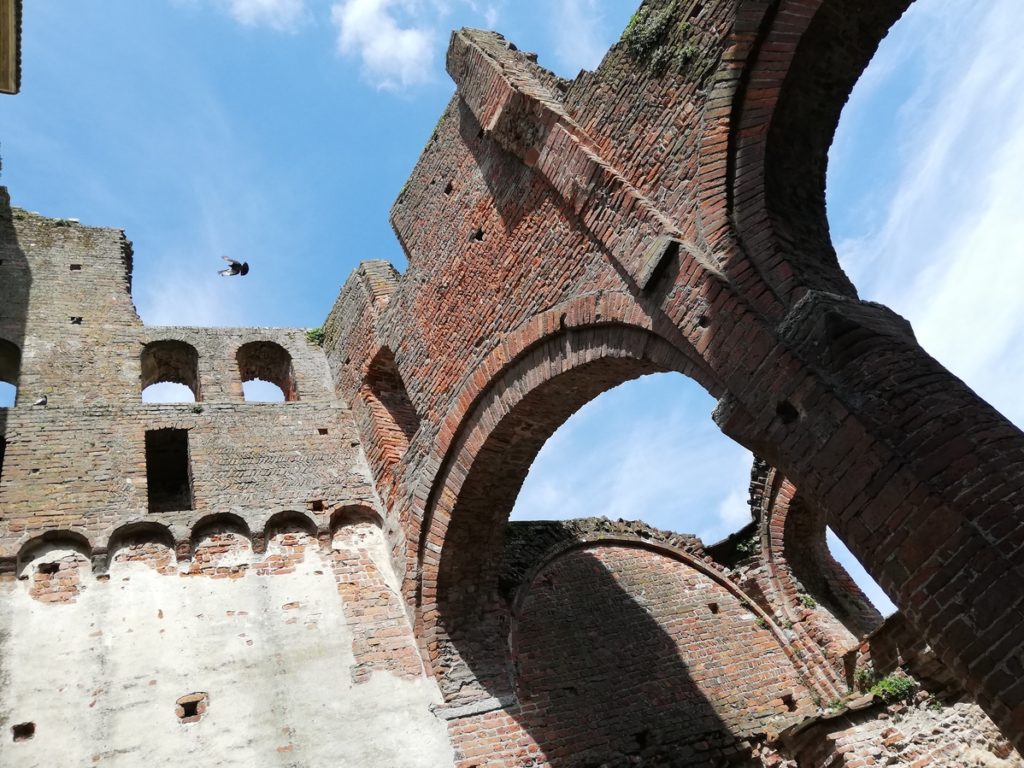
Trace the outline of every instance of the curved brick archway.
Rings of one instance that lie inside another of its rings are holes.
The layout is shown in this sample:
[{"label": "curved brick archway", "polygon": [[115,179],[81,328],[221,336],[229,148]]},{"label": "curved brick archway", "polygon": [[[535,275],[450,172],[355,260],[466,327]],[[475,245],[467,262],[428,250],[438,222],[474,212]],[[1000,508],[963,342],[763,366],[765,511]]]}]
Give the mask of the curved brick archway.
[{"label": "curved brick archway", "polygon": [[[503,649],[466,636],[453,644],[449,629],[501,638],[501,627],[488,626],[489,577],[460,565],[455,549],[484,552],[502,536],[501,522],[528,461],[514,454],[508,465],[477,459],[542,440],[529,424],[516,431],[484,402],[520,396],[505,384],[509,366],[537,325],[547,324],[535,341],[559,331],[558,307],[596,296],[696,357],[691,369],[720,401],[714,416],[723,431],[774,465],[836,532],[1004,731],[1024,745],[1024,688],[1019,684],[1024,627],[1021,515],[1024,511],[1024,435],[921,349],[908,323],[883,306],[861,301],[835,261],[823,208],[826,152],[848,92],[908,0],[708,0],[683,3],[648,0],[643,14],[669,14],[644,53],[624,39],[595,72],[561,82],[498,35],[468,29],[454,33],[446,62],[458,90],[392,212],[392,222],[410,261],[409,274],[389,277],[382,292],[358,275],[345,287],[329,327],[358,329],[327,335],[340,392],[353,398],[370,351],[389,346],[422,423],[395,473],[401,477],[386,516],[406,594],[417,607],[422,642],[449,694],[469,699],[508,686],[494,664],[480,685],[468,671],[502,657]],[[602,387],[597,378],[636,375],[595,366],[571,379],[570,398]],[[470,608],[461,618],[438,600],[446,585]],[[653,60],[681,63],[656,70]]]},{"label": "curved brick archway", "polygon": [[418,556],[420,574],[417,619],[420,636],[450,704],[508,695],[507,614],[496,597],[497,567],[504,540],[505,525],[528,469],[541,446],[570,415],[599,394],[637,376],[660,371],[675,371],[702,379],[706,374],[685,354],[648,329],[616,323],[571,328],[550,335],[527,349],[491,381],[467,415],[427,508]]}]

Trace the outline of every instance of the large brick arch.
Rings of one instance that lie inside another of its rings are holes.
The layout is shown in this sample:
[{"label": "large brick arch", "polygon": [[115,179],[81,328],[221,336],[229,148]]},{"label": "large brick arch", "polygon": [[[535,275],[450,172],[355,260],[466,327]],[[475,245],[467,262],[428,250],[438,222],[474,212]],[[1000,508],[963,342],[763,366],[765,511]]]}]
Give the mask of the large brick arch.
[{"label": "large brick arch", "polygon": [[[644,7],[679,15],[666,28],[659,60],[690,62],[658,72],[625,43],[615,46],[597,71],[562,82],[497,35],[465,29],[453,34],[447,62],[458,89],[392,212],[392,222],[410,261],[408,274],[387,280],[386,300],[350,279],[334,311],[327,343],[340,393],[351,399],[373,348],[391,347],[422,425],[396,470],[397,486],[385,519],[396,561],[434,670],[462,699],[501,689],[501,674],[482,660],[500,659],[504,650],[466,636],[453,643],[449,629],[501,638],[500,627],[488,626],[489,579],[455,554],[494,545],[530,449],[544,431],[487,410],[485,401],[518,396],[501,382],[522,350],[576,328],[622,318],[650,330],[685,357],[694,374],[719,401],[714,417],[723,431],[774,465],[837,533],[1004,731],[1024,746],[1024,656],[1024,567],[1021,556],[1024,502],[1024,435],[925,352],[907,322],[883,306],[861,301],[835,261],[822,206],[826,150],[849,90],[907,0],[710,0],[674,3],[648,0]],[[580,397],[647,369],[614,361],[576,368],[562,355],[528,389]],[[592,297],[591,306],[614,304],[617,312],[575,318],[552,309]],[[444,621],[459,614],[438,600],[447,585],[470,608],[458,627]],[[494,457],[510,442],[516,445],[506,478]]]},{"label": "large brick arch", "polygon": [[575,411],[601,393],[637,376],[660,371],[677,371],[701,380],[706,374],[686,354],[646,328],[615,323],[558,329],[526,349],[489,383],[465,418],[427,507],[418,555],[420,573],[417,624],[444,691],[451,702],[508,694],[506,617],[495,593],[505,525],[527,471],[544,442]]},{"label": "large brick arch", "polygon": [[[710,100],[713,105],[701,146],[716,148],[724,138],[728,143],[723,179],[719,164],[708,163],[702,176],[702,211],[713,250],[720,250],[727,274],[745,281],[743,265],[749,263],[782,305],[789,305],[810,288],[856,297],[856,290],[839,265],[830,239],[825,209],[825,179],[828,149],[849,94],[890,27],[897,21],[913,0],[878,0],[869,4],[850,0],[744,0],[739,5],[726,56]],[[761,301],[759,309],[772,311],[771,304]]]}]

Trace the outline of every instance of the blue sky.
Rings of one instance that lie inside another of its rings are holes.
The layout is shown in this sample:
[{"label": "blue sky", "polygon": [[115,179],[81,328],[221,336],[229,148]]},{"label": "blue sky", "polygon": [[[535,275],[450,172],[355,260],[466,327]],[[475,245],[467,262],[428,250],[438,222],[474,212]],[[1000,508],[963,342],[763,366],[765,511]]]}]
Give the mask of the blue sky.
[{"label": "blue sky", "polygon": [[[442,68],[449,30],[462,26],[494,27],[564,77],[595,66],[636,9],[637,0],[163,0],[32,0],[25,9],[23,93],[0,99],[2,178],[16,205],[47,215],[125,229],[135,246],[134,301],[147,324],[320,326],[346,276],[362,258],[386,258],[404,270],[404,258],[386,216],[454,88]],[[1024,70],[1014,39],[1020,0],[918,0],[883,45],[845,110],[830,158],[828,211],[839,258],[866,298],[885,302],[909,318],[926,348],[1018,424],[1024,424],[1024,315],[1020,295],[1024,287],[1023,213],[1019,186],[1024,172]],[[623,516],[715,540],[744,524],[749,456],[712,425],[710,397],[680,375],[644,377],[601,396],[572,417],[543,448],[517,502],[516,517]],[[247,260],[254,269],[243,281],[217,277],[221,253]]]}]

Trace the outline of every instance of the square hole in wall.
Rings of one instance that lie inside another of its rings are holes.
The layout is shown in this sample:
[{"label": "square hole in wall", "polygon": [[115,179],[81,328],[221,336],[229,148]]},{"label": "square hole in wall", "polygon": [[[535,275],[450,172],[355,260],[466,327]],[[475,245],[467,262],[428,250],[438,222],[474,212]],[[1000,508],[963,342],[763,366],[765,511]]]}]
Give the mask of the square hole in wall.
[{"label": "square hole in wall", "polygon": [[69,268],[71,272],[72,271],[81,271],[83,265],[79,264],[70,264]]},{"label": "square hole in wall", "polygon": [[708,603],[708,608],[712,614],[717,614],[719,611],[719,606],[717,602]]},{"label": "square hole in wall", "polygon": [[188,431],[183,429],[160,429],[146,431],[145,442],[149,512],[179,511],[192,509],[193,504],[191,475],[188,444]]},{"label": "square hole in wall", "polygon": [[209,698],[207,693],[203,692],[196,692],[180,697],[176,702],[175,712],[178,718],[180,723],[193,723],[199,721],[205,714],[209,705]]},{"label": "square hole in wall", "polygon": [[787,710],[791,712],[796,711],[797,708],[793,694],[785,694],[781,697],[782,703],[786,706]]},{"label": "square hole in wall", "polygon": [[74,325],[81,325],[83,320],[83,316],[70,316],[70,323]]},{"label": "square hole in wall", "polygon": [[326,508],[323,500],[315,500],[311,502],[311,511],[322,511]]},{"label": "square hole in wall", "polygon": [[22,741],[26,741],[34,737],[36,727],[34,722],[26,722],[24,723],[16,724],[12,726],[12,733],[13,741],[17,742]]},{"label": "square hole in wall", "polygon": [[326,428],[318,428],[318,434],[321,435],[327,435],[328,433],[328,429]]}]

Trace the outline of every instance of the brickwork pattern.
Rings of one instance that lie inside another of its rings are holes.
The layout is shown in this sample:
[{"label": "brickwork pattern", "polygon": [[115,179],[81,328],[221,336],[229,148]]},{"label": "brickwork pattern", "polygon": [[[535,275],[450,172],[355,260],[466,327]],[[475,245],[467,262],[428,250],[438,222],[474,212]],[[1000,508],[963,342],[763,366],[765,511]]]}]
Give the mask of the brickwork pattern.
[{"label": "brickwork pattern", "polygon": [[[823,196],[826,153],[842,104],[884,34],[910,1],[817,0],[676,2],[649,0],[596,71],[562,82],[498,35],[469,30],[454,33],[446,63],[458,89],[391,213],[410,264],[404,276],[366,267],[346,285],[328,323],[328,354],[341,395],[353,399],[377,350],[389,348],[421,425],[394,471],[399,487],[388,494],[386,527],[427,657],[451,702],[505,695],[508,680],[494,565],[517,486],[540,444],[576,406],[627,378],[653,370],[682,370],[720,400],[714,417],[724,432],[767,460],[797,487],[808,508],[828,521],[1000,726],[1024,744],[1024,689],[1017,676],[1024,639],[1024,572],[1019,555],[1024,436],[923,351],[906,321],[880,305],[859,301],[829,242]],[[649,350],[659,343],[673,351],[653,361]],[[565,378],[586,359],[590,373]],[[364,443],[377,438],[360,422]],[[616,343],[634,333],[648,341]],[[613,339],[590,343],[603,330]]]},{"label": "brickwork pattern", "polygon": [[684,562],[640,546],[606,542],[571,549],[547,561],[520,590],[511,635],[519,701],[503,711],[452,720],[451,733],[463,766],[536,765],[564,766],[577,765],[717,765],[723,759],[751,753],[746,737],[786,725],[813,710],[812,695],[792,666],[780,642],[781,635],[731,591]]}]

